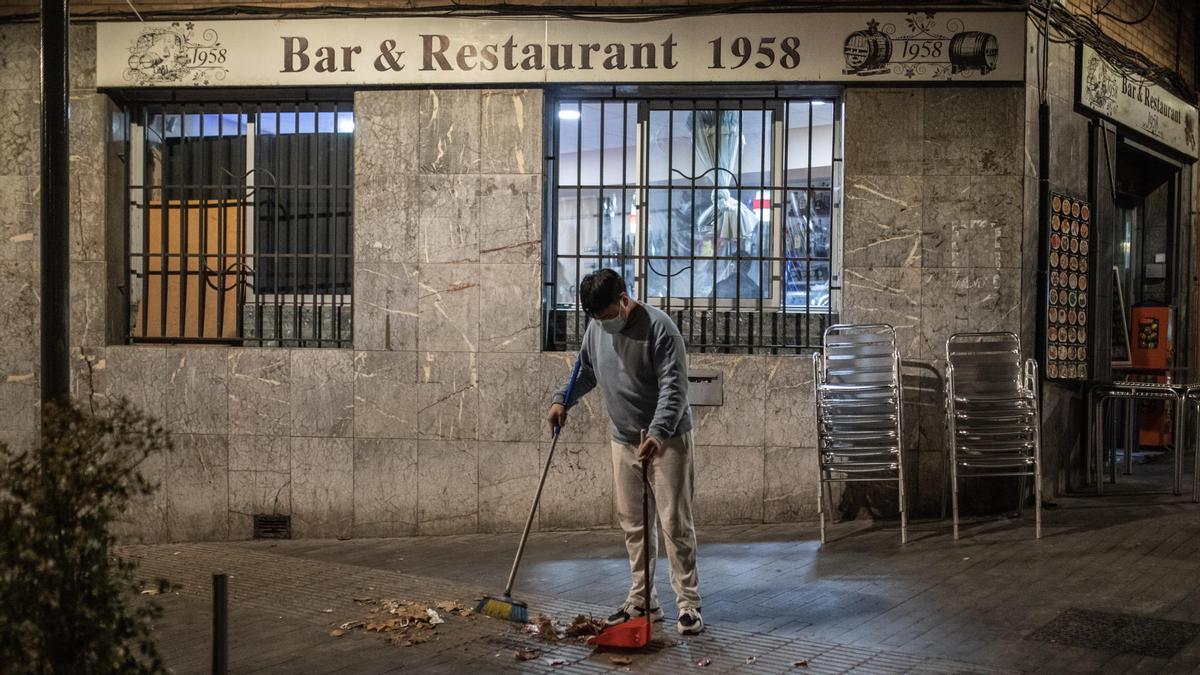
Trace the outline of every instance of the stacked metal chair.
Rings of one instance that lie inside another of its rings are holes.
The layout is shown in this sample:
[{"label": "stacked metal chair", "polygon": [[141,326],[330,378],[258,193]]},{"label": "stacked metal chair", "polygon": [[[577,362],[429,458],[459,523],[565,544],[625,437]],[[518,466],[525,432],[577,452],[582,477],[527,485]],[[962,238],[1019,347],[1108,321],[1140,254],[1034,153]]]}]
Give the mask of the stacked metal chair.
[{"label": "stacked metal chair", "polygon": [[840,324],[827,328],[823,336],[824,351],[813,354],[820,476],[819,512],[821,541],[826,542],[826,509],[832,510],[831,483],[842,482],[888,481],[897,483],[901,524],[901,543],[907,542],[907,518],[904,471],[901,374],[895,329],[885,324],[850,325]]},{"label": "stacked metal chair", "polygon": [[950,336],[946,344],[947,365],[946,400],[954,537],[959,538],[959,481],[964,478],[1019,477],[1019,500],[1024,498],[1025,478],[1034,478],[1036,537],[1041,535],[1041,472],[1039,392],[1037,364],[1032,358],[1022,363],[1019,337],[1009,332],[992,333],[961,333]]}]

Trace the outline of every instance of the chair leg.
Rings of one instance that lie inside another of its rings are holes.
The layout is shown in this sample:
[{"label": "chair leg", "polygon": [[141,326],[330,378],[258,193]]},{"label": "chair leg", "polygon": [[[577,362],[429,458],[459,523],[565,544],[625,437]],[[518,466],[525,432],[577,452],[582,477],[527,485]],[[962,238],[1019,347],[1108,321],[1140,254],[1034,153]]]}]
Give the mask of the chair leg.
[{"label": "chair leg", "polygon": [[1176,401],[1174,412],[1175,416],[1173,433],[1174,451],[1174,473],[1173,494],[1177,496],[1182,495],[1184,452],[1184,424],[1185,420],[1184,411],[1184,400],[1181,395]]},{"label": "chair leg", "polygon": [[819,479],[818,500],[818,511],[819,521],[820,541],[822,545],[826,543],[826,527],[824,505],[824,493],[826,482],[824,474],[824,470],[821,470]]},{"label": "chair leg", "polygon": [[958,488],[956,457],[952,446],[950,460],[952,512],[953,532],[953,539],[957,541],[959,538],[959,511]]},{"label": "chair leg", "polygon": [[1026,480],[1024,476],[1018,477],[1017,486],[1018,497],[1016,510],[1017,518],[1023,518],[1023,502],[1026,486]]},{"label": "chair leg", "polygon": [[1040,457],[1035,460],[1034,494],[1035,498],[1035,539],[1041,539],[1042,521],[1042,477]]}]

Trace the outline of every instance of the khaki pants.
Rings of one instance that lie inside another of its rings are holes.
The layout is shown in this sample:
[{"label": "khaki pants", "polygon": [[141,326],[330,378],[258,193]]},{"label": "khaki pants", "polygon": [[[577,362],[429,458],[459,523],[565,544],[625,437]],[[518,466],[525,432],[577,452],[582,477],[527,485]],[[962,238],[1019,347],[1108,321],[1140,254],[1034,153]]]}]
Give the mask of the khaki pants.
[{"label": "khaki pants", "polygon": [[[677,597],[678,609],[701,608],[701,600],[698,593],[697,548],[692,509],[694,472],[692,432],[668,440],[662,450],[654,454],[649,462],[650,510],[658,515],[650,518],[651,574],[654,573],[658,543],[657,528],[661,522],[670,566],[670,580]],[[637,607],[643,606],[645,583],[643,551],[642,466],[637,457],[636,446],[612,441],[612,451],[617,499],[618,519],[624,533],[633,581],[626,601]],[[651,607],[659,607],[656,588],[652,588]]]}]

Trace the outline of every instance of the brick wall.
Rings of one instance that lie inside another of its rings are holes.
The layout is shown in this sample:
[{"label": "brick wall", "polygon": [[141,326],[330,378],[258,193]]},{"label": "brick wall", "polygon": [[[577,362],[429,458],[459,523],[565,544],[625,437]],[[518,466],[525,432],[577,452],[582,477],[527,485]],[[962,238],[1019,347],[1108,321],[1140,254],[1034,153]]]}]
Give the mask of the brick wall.
[{"label": "brick wall", "polygon": [[1190,83],[1195,85],[1195,38],[1197,10],[1196,0],[1159,0],[1154,10],[1145,21],[1135,25],[1128,25],[1103,15],[1092,15],[1092,7],[1101,8],[1107,13],[1128,20],[1138,19],[1145,15],[1155,0],[1066,0],[1067,7],[1074,13],[1085,16],[1091,16],[1106,34],[1125,46],[1142,53],[1159,65],[1176,70]]}]

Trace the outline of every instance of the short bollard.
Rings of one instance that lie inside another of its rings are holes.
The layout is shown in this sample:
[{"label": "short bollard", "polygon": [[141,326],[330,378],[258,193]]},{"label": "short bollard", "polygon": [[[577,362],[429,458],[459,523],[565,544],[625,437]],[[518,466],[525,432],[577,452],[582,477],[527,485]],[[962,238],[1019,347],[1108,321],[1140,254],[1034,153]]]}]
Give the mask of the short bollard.
[{"label": "short bollard", "polygon": [[222,573],[213,574],[213,610],[212,671],[213,675],[223,675],[227,674],[228,640],[228,626],[227,575]]}]

